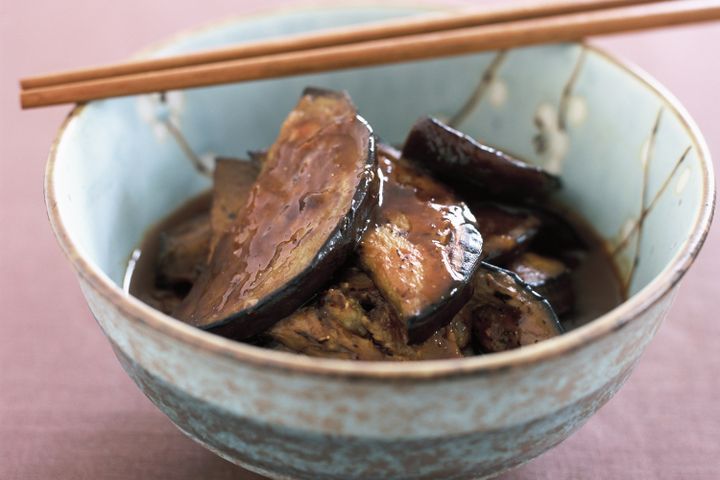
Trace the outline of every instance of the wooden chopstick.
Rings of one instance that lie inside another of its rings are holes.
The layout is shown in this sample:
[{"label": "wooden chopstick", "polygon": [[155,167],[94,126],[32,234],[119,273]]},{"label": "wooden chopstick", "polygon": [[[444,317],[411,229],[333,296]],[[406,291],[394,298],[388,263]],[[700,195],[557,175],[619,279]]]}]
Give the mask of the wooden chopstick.
[{"label": "wooden chopstick", "polygon": [[646,3],[659,0],[533,0],[485,7],[481,10],[464,11],[460,13],[424,15],[407,19],[388,21],[347,28],[320,31],[312,33],[237,45],[232,47],[165,58],[142,60],[55,73],[21,79],[20,83],[22,90],[148,72],[283,53],[426,33],[562,14],[579,12],[619,6]]},{"label": "wooden chopstick", "polygon": [[720,19],[720,0],[674,0],[643,5],[616,7],[580,13],[567,14],[420,34],[320,48],[197,65],[33,89],[21,91],[21,105],[27,108],[174,89],[198,87],[332,70],[426,59],[543,43],[575,40],[587,36],[653,28]]}]

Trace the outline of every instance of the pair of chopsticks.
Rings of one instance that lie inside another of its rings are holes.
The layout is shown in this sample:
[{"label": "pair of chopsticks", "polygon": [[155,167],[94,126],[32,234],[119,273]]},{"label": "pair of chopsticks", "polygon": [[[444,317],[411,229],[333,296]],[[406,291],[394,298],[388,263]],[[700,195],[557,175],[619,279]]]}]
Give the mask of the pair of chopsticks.
[{"label": "pair of chopsticks", "polygon": [[221,84],[442,57],[545,43],[577,40],[587,36],[624,32],[720,19],[720,0],[535,0],[529,3],[506,3],[500,6],[451,14],[414,17],[397,21],[377,23],[237,45],[229,48],[149,60],[142,60],[25,78],[21,80],[21,106],[27,108],[87,101],[104,98]]}]

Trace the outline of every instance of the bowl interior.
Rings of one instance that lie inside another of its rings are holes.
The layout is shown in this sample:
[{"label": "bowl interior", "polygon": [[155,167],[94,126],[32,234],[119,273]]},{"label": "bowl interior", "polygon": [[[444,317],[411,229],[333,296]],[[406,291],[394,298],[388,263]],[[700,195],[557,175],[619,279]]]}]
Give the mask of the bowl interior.
[{"label": "bowl interior", "polygon": [[[275,138],[280,124],[304,87],[310,85],[347,90],[382,140],[401,144],[410,125],[420,116],[431,114],[445,120],[462,130],[561,175],[565,185],[561,197],[593,224],[612,250],[630,293],[638,292],[668,266],[692,236],[710,196],[709,164],[703,144],[675,103],[602,52],[580,44],[561,44],[322,74],[92,102],[70,119],[56,146],[56,163],[51,175],[59,217],[78,252],[121,287],[129,254],[149,227],[194,194],[208,187],[211,182],[192,165],[216,154],[243,157],[247,150],[266,148]],[[177,39],[154,51],[151,55],[168,55],[266,37],[416,13],[418,9],[386,7],[341,8],[297,11],[240,19]]]}]

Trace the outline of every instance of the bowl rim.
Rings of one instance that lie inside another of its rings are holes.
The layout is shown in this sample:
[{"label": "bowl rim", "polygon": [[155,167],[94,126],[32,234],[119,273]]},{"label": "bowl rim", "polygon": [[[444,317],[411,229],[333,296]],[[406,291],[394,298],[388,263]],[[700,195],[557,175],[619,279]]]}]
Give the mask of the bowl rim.
[{"label": "bowl rim", "polygon": [[[648,74],[632,63],[619,59],[596,46],[583,44],[589,51],[594,52],[635,78],[654,93],[679,119],[694,144],[701,168],[702,184],[701,204],[690,234],[676,254],[657,276],[638,292],[612,310],[565,334],[527,347],[493,354],[456,359],[403,362],[372,362],[319,358],[265,349],[224,338],[195,328],[154,309],[126,293],[78,250],[62,221],[55,192],[55,176],[58,147],[69,124],[84,111],[84,105],[75,106],[58,129],[50,150],[45,171],[44,190],[47,210],[52,229],[63,251],[81,278],[104,297],[127,318],[190,346],[234,361],[291,373],[381,381],[391,379],[396,381],[447,378],[468,375],[485,375],[555,358],[579,349],[625,327],[670,293],[687,271],[697,256],[708,234],[714,211],[716,194],[712,162],[707,145],[697,125],[674,95]],[[320,8],[316,6],[294,6],[264,9],[260,12],[234,17],[176,34],[141,51],[146,54],[185,37],[192,36],[220,25]],[[409,7],[419,10],[438,10],[430,5],[413,6],[396,1],[379,5],[342,5],[331,9],[356,8]]]}]

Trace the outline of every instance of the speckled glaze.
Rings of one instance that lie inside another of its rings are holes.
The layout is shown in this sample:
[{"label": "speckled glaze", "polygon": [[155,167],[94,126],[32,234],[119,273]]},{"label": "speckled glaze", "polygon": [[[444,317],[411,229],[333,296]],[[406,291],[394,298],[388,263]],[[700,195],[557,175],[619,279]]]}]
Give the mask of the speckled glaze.
[{"label": "speckled glaze", "polygon": [[[46,195],[50,220],[61,245],[78,272],[82,292],[124,368],[146,395],[187,435],[232,462],[276,479],[469,479],[489,477],[527,461],[560,442],[578,428],[622,386],[669,309],[677,284],[702,245],[712,216],[714,187],[709,154],[697,129],[678,103],[658,86],[594,48],[579,44],[562,44],[433,61],[95,102],[74,110],[62,128],[47,164]],[[305,85],[348,89],[362,113],[386,142],[401,142],[409,126],[420,115],[431,113],[470,133],[560,174],[565,184],[561,200],[571,204],[594,224],[617,260],[632,298],[611,312],[560,337],[520,350],[466,359],[395,364],[316,359],[267,350],[226,340],[175,321],[123,293],[123,274],[129,254],[147,228],[192,195],[207,187],[212,155],[239,155],[270,144],[280,123]],[[151,53],[159,56],[278,34],[413,13],[413,9],[387,6],[295,11],[241,19],[179,38]]]}]

